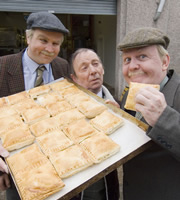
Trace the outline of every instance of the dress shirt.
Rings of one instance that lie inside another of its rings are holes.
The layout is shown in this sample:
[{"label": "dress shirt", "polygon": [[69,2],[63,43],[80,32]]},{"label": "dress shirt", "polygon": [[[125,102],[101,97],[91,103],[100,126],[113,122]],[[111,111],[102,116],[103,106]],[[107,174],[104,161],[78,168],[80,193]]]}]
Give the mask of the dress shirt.
[{"label": "dress shirt", "polygon": [[[34,88],[35,83],[37,75],[36,70],[37,69],[39,65],[30,58],[27,53],[27,49],[26,49],[23,55],[22,60],[23,68],[24,78],[25,86],[25,90],[30,90],[28,89]],[[54,81],[54,78],[52,73],[52,69],[50,64],[42,64],[44,65],[46,69],[43,73],[43,78],[44,84],[50,83],[50,82]]]}]

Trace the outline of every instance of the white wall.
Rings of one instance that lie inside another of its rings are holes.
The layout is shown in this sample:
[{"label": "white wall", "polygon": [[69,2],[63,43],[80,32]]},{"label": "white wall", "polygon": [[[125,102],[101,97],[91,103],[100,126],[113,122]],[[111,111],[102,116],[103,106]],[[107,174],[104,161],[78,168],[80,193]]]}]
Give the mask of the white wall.
[{"label": "white wall", "polygon": [[97,50],[97,52],[101,59],[103,63],[105,71],[104,78],[104,82],[113,87],[115,86],[115,68],[116,40],[116,16],[105,16],[103,15],[97,16],[98,15],[94,16],[94,35],[95,47]]}]

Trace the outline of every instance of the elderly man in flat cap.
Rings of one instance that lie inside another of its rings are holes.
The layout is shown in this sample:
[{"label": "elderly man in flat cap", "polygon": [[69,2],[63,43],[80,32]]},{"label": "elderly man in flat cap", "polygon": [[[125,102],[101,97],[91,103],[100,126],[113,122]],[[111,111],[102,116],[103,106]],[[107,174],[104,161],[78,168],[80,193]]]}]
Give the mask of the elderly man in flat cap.
[{"label": "elderly man in flat cap", "polygon": [[[180,77],[176,74],[174,70],[168,70],[170,59],[167,49],[170,40],[163,32],[155,28],[147,27],[134,30],[126,35],[118,47],[121,52],[122,50],[123,66],[123,74],[127,83],[134,82],[150,84],[160,84],[160,91],[150,87],[143,88],[137,93],[135,98],[136,106],[136,112],[125,110],[135,116],[149,125],[148,130],[146,134],[152,139],[152,146],[148,149],[123,165],[124,173],[124,182],[123,186],[124,200],[180,200],[180,134]],[[124,95],[121,102],[121,108],[124,109],[128,91]]]},{"label": "elderly man in flat cap", "polygon": [[[11,95],[22,91],[31,89],[42,84],[46,84],[55,80],[62,77],[69,77],[68,66],[68,62],[58,56],[60,49],[60,47],[64,39],[64,34],[67,34],[69,32],[57,17],[53,14],[46,12],[39,12],[30,14],[27,20],[27,25],[26,36],[28,47],[21,52],[16,54],[0,57],[0,97]],[[10,186],[10,182],[7,175],[8,171],[7,167],[0,157],[0,171],[2,172],[0,178],[0,190],[5,190]],[[8,189],[7,194],[7,200],[13,200],[20,199],[13,185]],[[8,152],[1,147],[0,148],[0,155],[3,157],[8,155]],[[42,73],[39,80],[39,71]]]}]

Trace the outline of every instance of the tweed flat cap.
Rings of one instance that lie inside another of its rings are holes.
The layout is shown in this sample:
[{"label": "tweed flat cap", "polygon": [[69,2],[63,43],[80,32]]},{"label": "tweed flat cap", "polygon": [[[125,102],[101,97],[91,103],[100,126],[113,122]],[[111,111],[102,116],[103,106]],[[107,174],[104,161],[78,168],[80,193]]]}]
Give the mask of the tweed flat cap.
[{"label": "tweed flat cap", "polygon": [[148,27],[144,27],[146,28],[140,28],[136,29],[133,31],[128,33],[120,43],[117,48],[122,51],[135,48],[148,46],[158,44],[162,45],[166,50],[168,46],[170,41],[170,40],[163,32],[156,28]]},{"label": "tweed flat cap", "polygon": [[51,31],[60,32],[65,34],[69,33],[69,30],[65,28],[65,27],[62,23],[54,14],[47,12],[37,12],[35,13],[31,13],[27,19],[27,29],[31,29],[36,28],[43,29]]}]

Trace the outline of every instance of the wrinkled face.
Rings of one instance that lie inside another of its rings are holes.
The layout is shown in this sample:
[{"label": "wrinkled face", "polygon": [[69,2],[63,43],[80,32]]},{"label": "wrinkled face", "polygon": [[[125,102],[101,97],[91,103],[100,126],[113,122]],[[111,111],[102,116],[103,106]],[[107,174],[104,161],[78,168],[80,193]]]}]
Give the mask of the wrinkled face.
[{"label": "wrinkled face", "polygon": [[128,84],[130,82],[135,82],[151,84],[160,84],[160,83],[164,78],[166,76],[167,70],[169,64],[169,60],[170,60],[168,55],[165,55],[162,59],[160,56],[158,52],[156,44],[151,46],[141,48],[128,50],[123,52],[123,73],[124,77]]},{"label": "wrinkled face", "polygon": [[104,70],[101,62],[95,52],[89,50],[89,51],[79,53],[75,58],[74,63],[74,70],[76,75],[72,75],[72,77],[73,81],[85,88],[97,94],[99,91],[103,83],[103,78]]},{"label": "wrinkled face", "polygon": [[63,35],[62,34],[62,33],[46,31],[45,30],[35,29],[32,36],[28,37],[27,36],[28,49],[28,53],[29,57],[37,63],[40,64],[45,64],[49,63],[55,58],[58,56]]}]

